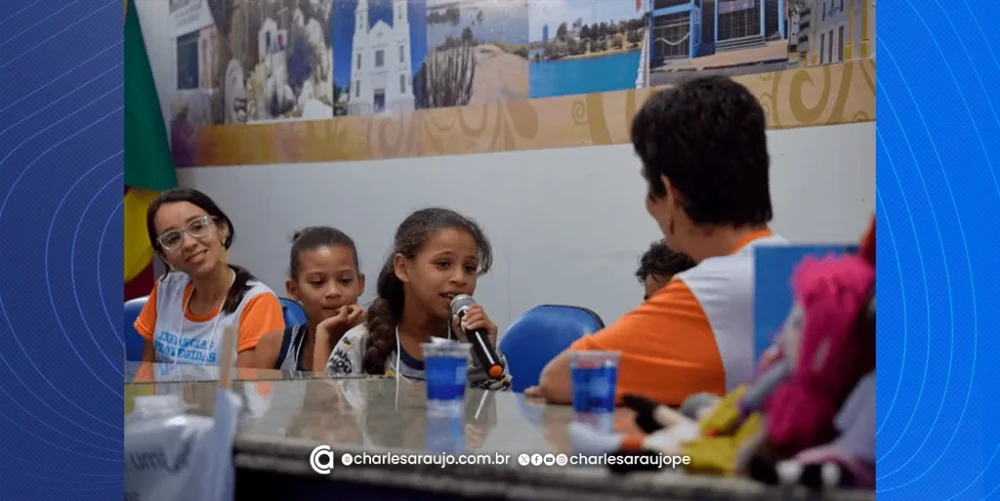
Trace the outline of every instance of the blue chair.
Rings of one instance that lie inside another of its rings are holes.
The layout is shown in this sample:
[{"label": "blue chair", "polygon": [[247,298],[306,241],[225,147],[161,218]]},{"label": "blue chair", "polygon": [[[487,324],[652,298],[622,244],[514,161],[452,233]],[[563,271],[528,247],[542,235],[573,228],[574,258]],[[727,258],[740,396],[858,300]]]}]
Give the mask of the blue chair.
[{"label": "blue chair", "polygon": [[146,339],[139,334],[135,329],[133,325],[135,321],[138,317],[148,298],[148,296],[130,300],[124,303],[124,328],[123,332],[125,338],[126,360],[131,361],[141,361]]},{"label": "blue chair", "polygon": [[512,388],[514,392],[522,392],[527,388],[538,384],[540,375],[546,364],[580,338],[604,328],[604,323],[595,312],[582,307],[559,305],[541,305],[531,309],[519,317],[511,326],[501,340],[499,348],[506,358],[513,381]]},{"label": "blue chair", "polygon": [[291,299],[282,297],[279,300],[281,304],[284,321],[287,327],[300,324],[304,324],[308,321],[306,313],[302,306],[298,302]]}]

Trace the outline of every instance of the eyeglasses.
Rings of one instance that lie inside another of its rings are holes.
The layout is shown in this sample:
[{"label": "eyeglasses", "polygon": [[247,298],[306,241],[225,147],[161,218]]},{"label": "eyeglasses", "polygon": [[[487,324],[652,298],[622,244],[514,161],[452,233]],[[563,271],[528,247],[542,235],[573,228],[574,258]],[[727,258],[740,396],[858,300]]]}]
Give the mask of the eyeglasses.
[{"label": "eyeglasses", "polygon": [[212,225],[209,223],[215,219],[207,215],[189,221],[183,229],[167,231],[159,236],[157,240],[165,250],[171,250],[181,245],[183,241],[183,235],[186,233],[195,238],[201,238],[207,236],[211,231]]}]

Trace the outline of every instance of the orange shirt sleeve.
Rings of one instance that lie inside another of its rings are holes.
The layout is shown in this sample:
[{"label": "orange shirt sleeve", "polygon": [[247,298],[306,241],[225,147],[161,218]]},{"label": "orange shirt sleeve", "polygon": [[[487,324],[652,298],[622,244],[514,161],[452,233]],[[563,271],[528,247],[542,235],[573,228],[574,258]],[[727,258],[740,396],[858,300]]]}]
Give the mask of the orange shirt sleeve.
[{"label": "orange shirt sleeve", "polygon": [[159,285],[159,281],[157,281],[154,286],[143,308],[134,323],[133,326],[139,334],[148,340],[152,340],[155,328],[157,317],[157,293]]},{"label": "orange shirt sleeve", "polygon": [[238,340],[238,352],[255,348],[263,335],[269,332],[285,329],[285,325],[280,303],[275,295],[268,293],[263,293],[251,298],[245,306],[239,319]]},{"label": "orange shirt sleeve", "polygon": [[681,279],[674,279],[647,301],[608,327],[592,335],[583,337],[572,344],[570,350],[593,350],[616,351],[621,353],[617,385],[617,397],[630,393],[644,396],[667,405],[679,405],[690,395],[699,392],[709,392],[723,396],[726,389],[724,368],[711,326],[705,312],[689,287]]}]

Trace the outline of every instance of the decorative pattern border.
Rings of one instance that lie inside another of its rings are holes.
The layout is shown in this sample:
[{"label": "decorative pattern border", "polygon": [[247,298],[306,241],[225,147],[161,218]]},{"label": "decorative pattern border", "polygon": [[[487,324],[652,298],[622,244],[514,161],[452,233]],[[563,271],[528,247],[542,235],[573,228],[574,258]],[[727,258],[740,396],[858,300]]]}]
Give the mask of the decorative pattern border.
[{"label": "decorative pattern border", "polygon": [[[189,146],[195,167],[384,159],[620,144],[629,143],[628,124],[645,99],[653,92],[654,88],[526,100],[506,100],[484,105],[424,110],[398,115],[336,117],[330,120],[202,127],[196,132]],[[829,65],[733,77],[756,94],[765,109],[769,130],[873,121],[875,117],[875,61],[868,59]]]}]

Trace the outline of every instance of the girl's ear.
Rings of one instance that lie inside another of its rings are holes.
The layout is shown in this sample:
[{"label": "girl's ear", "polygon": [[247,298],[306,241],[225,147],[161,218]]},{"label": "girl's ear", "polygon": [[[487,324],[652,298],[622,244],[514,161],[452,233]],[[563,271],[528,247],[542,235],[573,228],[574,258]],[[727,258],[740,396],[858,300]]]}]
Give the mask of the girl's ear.
[{"label": "girl's ear", "polygon": [[298,293],[298,286],[296,281],[291,278],[287,279],[285,284],[287,297],[295,301],[300,301]]},{"label": "girl's ear", "polygon": [[219,233],[220,239],[224,248],[225,243],[228,238],[230,234],[230,230],[228,226],[225,222],[220,220],[217,224],[217,228]]},{"label": "girl's ear", "polygon": [[398,253],[393,256],[393,264],[394,272],[398,279],[404,284],[409,283],[410,279],[409,280],[408,260],[402,254]]},{"label": "girl's ear", "polygon": [[358,278],[360,290],[359,297],[364,295],[365,291],[366,282],[365,281],[365,276],[363,273],[359,273]]}]

